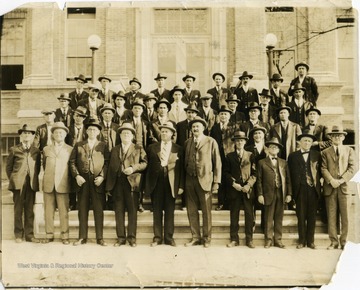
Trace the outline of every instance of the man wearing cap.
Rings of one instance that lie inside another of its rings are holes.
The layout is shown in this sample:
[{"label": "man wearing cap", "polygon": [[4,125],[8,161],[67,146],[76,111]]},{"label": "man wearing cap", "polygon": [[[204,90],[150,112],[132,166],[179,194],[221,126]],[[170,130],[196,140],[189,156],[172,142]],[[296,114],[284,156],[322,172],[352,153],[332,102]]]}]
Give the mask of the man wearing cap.
[{"label": "man wearing cap", "polygon": [[301,84],[295,84],[293,89],[292,92],[293,98],[291,102],[287,104],[291,109],[291,114],[290,112],[289,120],[300,125],[301,129],[302,128],[307,125],[308,121],[306,117],[306,112],[309,108],[313,107],[313,104],[309,102],[304,99],[305,88],[302,87]]},{"label": "man wearing cap", "polygon": [[306,246],[312,249],[316,248],[314,241],[316,217],[318,202],[321,192],[320,176],[321,162],[321,153],[315,150],[310,150],[313,143],[316,139],[314,135],[308,131],[305,131],[297,137],[300,149],[290,154],[288,160],[288,164],[291,176],[293,199],[296,205],[296,211],[298,222],[298,227],[299,241],[296,249],[300,249]]},{"label": "man wearing cap", "polygon": [[285,91],[281,89],[281,84],[283,83],[283,79],[280,74],[275,73],[276,74],[273,74],[271,80],[270,78],[271,84],[270,94],[271,96],[270,105],[275,107],[276,108],[281,107],[279,106],[284,106],[290,101],[288,95]]},{"label": "man wearing cap", "polygon": [[237,127],[240,128],[240,124],[246,121],[246,118],[244,113],[237,110],[238,107],[240,102],[235,94],[233,94],[226,99],[226,104],[227,102],[228,107],[231,111],[230,121],[236,124]]},{"label": "man wearing cap", "polygon": [[261,113],[259,117],[259,119],[265,123],[267,123],[270,127],[274,125],[275,124],[276,116],[276,107],[271,104],[272,97],[270,94],[269,90],[265,89],[263,89],[261,93],[258,95],[260,95],[260,99]]},{"label": "man wearing cap", "polygon": [[240,102],[240,103],[237,109],[239,111],[245,113],[248,106],[250,102],[255,102],[259,103],[258,94],[256,89],[252,87],[249,86],[249,82],[253,77],[254,76],[250,74],[246,71],[245,70],[239,78],[242,83],[241,87],[235,89],[234,93],[237,97]]},{"label": "man wearing cap", "polygon": [[46,145],[51,145],[53,141],[52,138],[51,129],[54,123],[55,115],[55,110],[50,108],[47,108],[42,110],[42,112],[45,123],[37,127],[34,139],[34,146],[40,149],[41,153],[43,149]]},{"label": "man wearing cap", "polygon": [[290,202],[292,197],[292,190],[289,170],[285,160],[277,157],[282,146],[277,138],[272,138],[264,144],[268,147],[268,156],[258,162],[256,183],[257,189],[258,202],[264,205],[265,221],[265,229],[264,233],[265,237],[265,248],[269,248],[273,245],[280,248],[284,248],[285,247],[281,240],[282,238],[282,226],[284,210],[284,204]]},{"label": "man wearing cap", "polygon": [[60,107],[56,109],[55,113],[55,117],[54,121],[57,122],[63,122],[65,125],[68,129],[73,121],[72,114],[73,116],[73,111],[69,105],[69,104],[71,100],[68,93],[62,93],[58,98],[60,106]]},{"label": "man wearing cap", "polygon": [[213,79],[215,83],[215,87],[212,88],[207,91],[207,94],[209,94],[213,96],[211,106],[215,111],[219,110],[221,106],[226,104],[225,101],[228,97],[230,95],[230,91],[227,88],[221,87],[225,80],[225,76],[221,73],[217,72],[212,75],[212,79]]},{"label": "man wearing cap", "polygon": [[170,95],[171,95],[173,100],[174,100],[171,105],[171,109],[169,113],[169,119],[177,124],[182,121],[186,120],[187,117],[185,109],[188,105],[183,102],[182,99],[184,94],[184,90],[177,85],[171,90]]},{"label": "man wearing cap", "polygon": [[295,65],[295,69],[298,73],[297,77],[291,81],[288,93],[290,97],[296,84],[300,84],[301,86],[305,88],[305,93],[306,91],[304,98],[305,100],[311,102],[315,107],[319,96],[318,89],[315,79],[307,75],[309,70],[309,66],[306,62],[301,62]]},{"label": "man wearing cap", "polygon": [[112,96],[115,92],[109,89],[109,86],[112,80],[107,76],[103,75],[98,78],[98,82],[99,81],[101,85],[101,89],[99,93],[99,98],[107,103],[111,103],[113,106],[112,100]]},{"label": "man wearing cap", "polygon": [[154,106],[158,100],[158,98],[152,93],[150,93],[145,96],[144,101],[146,108],[143,113],[142,116],[143,119],[150,123],[157,120],[158,115]]},{"label": "man wearing cap", "polygon": [[[153,211],[153,223],[154,237],[151,246],[157,246],[163,242],[168,245],[176,246],[173,236],[174,232],[174,221],[175,201],[178,196],[183,194],[184,188],[184,172],[183,165],[184,159],[182,147],[172,142],[173,137],[176,132],[175,125],[169,121],[159,126],[160,132],[160,141],[149,146],[147,152],[149,163],[146,176],[145,189],[145,193],[151,196]],[[163,220],[163,210],[164,212],[164,223]]]},{"label": "man wearing cap", "polygon": [[79,228],[79,239],[74,242],[74,246],[82,245],[87,243],[88,233],[88,216],[91,202],[93,208],[97,245],[106,246],[103,236],[103,228],[105,196],[105,185],[104,180],[106,176],[107,172],[109,153],[106,143],[98,140],[97,138],[102,128],[97,119],[91,119],[84,125],[88,136],[87,140],[76,143],[71,154],[69,164],[72,177],[75,179],[76,192],[78,193],[78,206]]},{"label": "man wearing cap", "polygon": [[140,90],[142,86],[140,81],[135,77],[129,81],[130,89],[130,91],[125,94],[126,99],[125,108],[130,109],[132,109],[132,103],[141,99],[142,102],[145,97],[146,96],[139,91]]},{"label": "man wearing cap", "polygon": [[[110,191],[114,199],[114,203],[116,226],[117,242],[113,245],[117,247],[125,244],[127,240],[132,247],[136,247],[137,214],[139,195],[141,188],[142,173],[147,168],[147,156],[144,149],[140,146],[133,143],[135,134],[135,130],[130,123],[124,123],[118,130],[121,139],[121,143],[112,149],[106,183],[106,191]],[[125,212],[126,208],[128,213],[128,220],[127,235],[125,228]]]},{"label": "man wearing cap", "polygon": [[41,242],[48,243],[54,241],[54,220],[55,210],[57,206],[59,212],[61,236],[62,243],[66,245],[69,244],[69,220],[68,216],[69,202],[69,195],[72,190],[71,185],[71,177],[68,164],[72,150],[72,147],[68,145],[64,142],[69,130],[62,122],[56,122],[51,129],[54,142],[50,145],[45,147],[43,151],[43,165],[44,169],[43,184],[44,200],[45,222],[46,238]]},{"label": "man wearing cap", "polygon": [[[8,190],[9,190],[13,193],[14,211],[14,233],[16,243],[21,243],[25,237],[25,241],[39,243],[40,241],[34,237],[34,213],[33,209],[35,201],[35,197],[36,193],[39,189],[39,183],[40,161],[41,159],[40,150],[32,144],[35,132],[35,131],[25,124],[18,132],[20,136],[20,143],[10,148],[9,154],[6,165],[6,173],[9,180]],[[24,213],[24,220],[23,217],[23,211]]]},{"label": "man wearing cap", "polygon": [[[211,237],[212,221],[211,217],[212,199],[212,194],[217,194],[221,181],[222,165],[218,145],[214,139],[203,134],[207,124],[205,120],[199,117],[195,117],[189,124],[191,128],[193,136],[185,142],[185,163],[184,163],[186,175],[185,184],[186,204],[190,226],[192,236],[192,240],[184,245],[189,246],[200,245],[202,241],[205,248],[210,247]],[[202,239],[200,233],[200,228],[198,208],[199,204],[202,212]]]},{"label": "man wearing cap", "polygon": [[182,78],[183,82],[185,83],[184,94],[182,101],[188,105],[193,102],[196,102],[196,104],[199,104],[199,99],[201,96],[201,94],[199,90],[194,90],[193,87],[193,83],[194,83],[196,79],[194,76],[188,74]]},{"label": "man wearing cap", "polygon": [[[353,176],[355,172],[355,155],[353,150],[350,146],[343,145],[343,141],[347,133],[343,131],[340,126],[333,126],[332,131],[328,134],[330,137],[332,142],[332,146],[326,149],[321,152],[322,158],[321,172],[324,179],[323,188],[323,193],[325,197],[326,206],[328,218],[328,232],[331,243],[328,249],[335,249],[339,247],[339,242],[343,250],[347,240],[348,228],[348,212],[347,197],[350,193],[348,190],[347,184]],[[340,213],[341,227],[341,232],[340,239],[338,238],[337,229],[337,220],[338,212]]]},{"label": "man wearing cap", "polygon": [[288,120],[291,112],[291,108],[287,106],[282,106],[277,109],[277,114],[279,117],[280,121],[270,128],[270,138],[274,137],[278,139],[282,145],[279,157],[283,159],[287,160],[289,154],[297,150],[297,137],[302,133],[299,125]]},{"label": "man wearing cap", "polygon": [[101,117],[100,109],[105,103],[106,102],[98,98],[99,93],[101,88],[96,84],[90,84],[89,87],[89,97],[80,101],[79,106],[85,107],[87,110],[87,119],[85,120],[85,124],[90,119],[100,119]]},{"label": "man wearing cap", "polygon": [[131,110],[126,109],[125,106],[126,99],[124,91],[119,91],[119,92],[112,95],[114,106],[115,111],[113,119],[113,122],[121,126],[123,122],[131,118],[132,114]]},{"label": "man wearing cap", "polygon": [[210,133],[212,128],[217,121],[217,117],[218,113],[217,111],[213,109],[211,105],[213,100],[213,96],[208,93],[203,96],[199,97],[201,102],[199,108],[199,116],[204,119],[205,119],[208,125],[208,127],[207,131]]},{"label": "man wearing cap", "polygon": [[225,182],[227,190],[227,197],[229,201],[230,213],[230,236],[231,242],[226,246],[229,247],[239,246],[239,237],[238,233],[239,229],[239,216],[241,205],[243,205],[245,218],[245,227],[246,245],[250,248],[254,248],[253,239],[254,204],[255,196],[253,190],[254,185],[256,181],[256,170],[255,159],[251,153],[244,150],[244,147],[248,139],[245,133],[237,130],[231,139],[235,144],[235,150],[227,154],[224,164],[224,176],[223,181]]},{"label": "man wearing cap", "polygon": [[158,101],[159,100],[164,98],[167,99],[171,104],[173,101],[173,99],[169,90],[165,88],[165,81],[167,78],[168,77],[160,73],[158,73],[156,77],[153,79],[155,80],[157,84],[157,88],[151,91],[150,93],[154,94]]},{"label": "man wearing cap", "polygon": [[[157,112],[157,116],[156,120],[151,123],[151,127],[153,139],[152,143],[153,142],[159,142],[161,139],[161,131],[160,126],[161,126],[166,123],[170,123],[169,122],[173,124],[174,128],[176,128],[176,123],[168,119],[168,113],[171,108],[171,105],[168,100],[164,98],[165,99],[162,99],[156,103],[155,108]],[[173,142],[177,141],[176,140],[176,134],[172,134]]]},{"label": "man wearing cap", "polygon": [[[219,111],[219,122],[214,125],[211,130],[210,136],[215,139],[218,145],[222,164],[224,164],[226,155],[234,150],[234,143],[231,139],[236,131],[236,124],[230,121],[231,112],[227,106],[223,104]],[[224,174],[222,174],[222,181],[219,187],[218,194],[218,205],[215,210],[222,210],[227,208],[226,189],[224,180]]]},{"label": "man wearing cap", "polygon": [[76,82],[76,89],[73,91],[69,93],[70,101],[70,106],[74,111],[78,106],[80,101],[84,99],[87,99],[89,95],[83,88],[85,83],[87,83],[87,81],[84,75],[82,74],[78,75],[80,76],[74,78]]}]

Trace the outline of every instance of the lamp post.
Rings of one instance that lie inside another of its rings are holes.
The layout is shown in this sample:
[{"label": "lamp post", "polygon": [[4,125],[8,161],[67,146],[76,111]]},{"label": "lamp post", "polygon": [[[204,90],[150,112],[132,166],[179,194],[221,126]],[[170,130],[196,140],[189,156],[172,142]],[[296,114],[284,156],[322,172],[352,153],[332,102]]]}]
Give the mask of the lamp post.
[{"label": "lamp post", "polygon": [[95,77],[95,51],[98,50],[101,44],[101,39],[98,35],[92,34],[94,35],[90,35],[87,40],[87,43],[92,52],[92,67],[91,71],[92,79],[92,83],[94,83]]},{"label": "lamp post", "polygon": [[265,37],[264,43],[265,43],[267,55],[268,57],[268,72],[269,88],[270,91],[271,87],[271,82],[270,80],[272,76],[273,72],[273,49],[275,48],[277,41],[277,36],[271,33],[268,33]]}]

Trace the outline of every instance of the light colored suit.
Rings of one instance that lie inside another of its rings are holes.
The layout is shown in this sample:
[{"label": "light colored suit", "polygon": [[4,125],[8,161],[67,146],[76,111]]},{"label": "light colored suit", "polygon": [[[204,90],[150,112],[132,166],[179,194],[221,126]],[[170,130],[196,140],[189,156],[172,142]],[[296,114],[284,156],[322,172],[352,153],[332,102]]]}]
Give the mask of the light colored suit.
[{"label": "light colored suit", "polygon": [[[185,104],[185,103],[181,101],[177,103],[173,102],[171,105],[171,109],[168,114],[168,116],[169,120],[173,121],[176,123],[178,123],[187,119],[186,111],[183,109],[187,108],[187,104]],[[178,105],[178,115],[176,115],[176,105]]]}]

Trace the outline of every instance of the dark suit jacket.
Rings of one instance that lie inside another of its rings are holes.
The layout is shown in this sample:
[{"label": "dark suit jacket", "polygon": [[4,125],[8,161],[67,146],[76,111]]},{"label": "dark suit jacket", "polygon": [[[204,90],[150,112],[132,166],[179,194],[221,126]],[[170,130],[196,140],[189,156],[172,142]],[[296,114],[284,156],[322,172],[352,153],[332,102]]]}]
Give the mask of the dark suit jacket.
[{"label": "dark suit jacket", "polygon": [[[318,90],[318,88],[315,79],[309,76],[305,76],[305,77],[301,85],[306,89],[305,98],[307,101],[312,102],[316,107],[317,100],[319,95]],[[299,77],[297,77],[291,81],[289,91],[288,89],[288,94],[291,95],[292,90],[296,84],[300,83]]]},{"label": "dark suit jacket", "polygon": [[[89,99],[90,97],[86,98],[88,99],[83,99],[83,100],[79,102],[79,106],[82,106],[86,108],[87,110],[87,116],[85,120],[84,119],[84,123],[87,123],[90,117],[90,110]],[[100,111],[100,109],[104,106],[105,102],[104,101],[97,98],[96,101],[97,113],[97,117],[100,121],[102,119]]]},{"label": "dark suit jacket", "polygon": [[[264,197],[265,205],[270,205],[274,199],[275,193],[275,172],[273,167],[272,162],[269,157],[267,157],[259,161],[257,169],[257,177],[256,181],[257,187],[257,196],[263,195]],[[286,161],[280,158],[278,158],[277,164],[278,162],[281,184],[282,184],[281,188],[284,200],[286,195],[292,195],[292,189],[291,184],[290,173]]]},{"label": "dark suit jacket", "polygon": [[125,109],[123,114],[121,117],[116,110],[113,118],[112,121],[117,124],[121,126],[124,121],[131,119],[133,114],[131,110]]},{"label": "dark suit jacket", "polygon": [[[67,144],[73,147],[77,143],[77,139],[75,139],[75,126],[73,123],[69,128],[69,132],[65,139],[66,144]],[[85,127],[83,127],[82,134],[82,141],[84,141],[88,138]]]},{"label": "dark suit jacket", "polygon": [[69,106],[74,110],[79,106],[79,102],[84,99],[86,99],[90,96],[89,95],[86,91],[81,91],[83,92],[79,95],[78,96],[76,90],[73,91],[68,94],[71,99]]},{"label": "dark suit jacket", "polygon": [[[167,169],[170,187],[171,187],[171,193],[174,198],[177,198],[178,194],[179,188],[184,189],[184,171],[183,166],[184,158],[183,151],[182,147],[176,144],[172,143],[170,155],[168,161]],[[154,191],[156,185],[159,177],[163,174],[163,169],[162,169],[160,156],[161,152],[161,141],[156,143],[152,144],[148,147],[147,152],[149,163],[149,165],[147,169],[145,187],[145,194],[151,195],[152,193],[157,194]]]},{"label": "dark suit jacket", "polygon": [[222,87],[220,93],[218,92],[216,87],[213,87],[206,92],[210,94],[214,97],[213,98],[211,103],[211,107],[216,111],[220,109],[221,105],[222,105],[226,104],[225,100],[230,96],[230,90],[227,89]]},{"label": "dark suit jacket", "polygon": [[[247,121],[247,122],[240,124],[240,130],[244,132],[245,132],[246,136],[249,137],[250,130],[253,129],[254,126],[253,125],[250,121]],[[259,120],[258,123],[259,126],[264,127],[268,133],[270,129],[270,125]],[[252,138],[249,138],[246,145],[252,145],[254,142]],[[265,137],[266,140],[268,134]]]},{"label": "dark suit jacket", "polygon": [[192,102],[196,102],[197,105],[198,103],[199,105],[200,101],[201,94],[199,90],[191,90],[190,94],[189,95],[185,88],[184,91],[184,95],[181,100],[188,105]]},{"label": "dark suit jacket", "polygon": [[33,143],[34,146],[40,149],[40,151],[42,151],[44,147],[48,145],[47,143],[48,137],[48,132],[46,124],[43,124],[37,127]]},{"label": "dark suit jacket", "polygon": [[250,152],[252,153],[255,160],[255,164],[257,165],[259,161],[260,160],[266,158],[265,144],[261,152],[257,152],[259,151],[255,148],[255,144],[253,144],[251,145],[245,146],[245,150]]},{"label": "dark suit jacket", "polygon": [[[120,136],[117,131],[118,131],[119,125],[113,122],[111,122],[111,125],[109,129],[110,131],[111,140],[112,142],[110,148],[112,148],[119,144],[120,144]],[[99,140],[105,142],[106,138],[105,137],[105,130],[106,130],[104,122],[101,122],[100,124],[102,128],[102,129],[98,137]]]},{"label": "dark suit jacket", "polygon": [[279,96],[277,96],[273,88],[271,88],[270,93],[270,94],[272,97],[271,102],[270,100],[270,105],[275,106],[273,107],[277,108],[283,105],[284,107],[290,101],[288,95],[284,90],[280,89],[279,94]]},{"label": "dark suit jacket", "polygon": [[[144,110],[141,117],[142,117],[142,119],[150,123],[151,123],[157,120],[158,116],[158,114],[154,109],[152,116],[149,116],[147,108],[146,110]],[[132,112],[130,111],[131,113],[131,117],[129,118],[132,118]]]},{"label": "dark suit jacket", "polygon": [[[199,142],[198,147],[196,151],[196,174],[199,181],[200,185],[204,191],[211,191],[212,185],[214,183],[221,184],[222,169],[222,165],[218,146],[215,140],[208,136],[203,136],[203,139]],[[185,163],[184,165],[186,169],[190,158],[194,158],[191,154],[191,149],[194,142],[194,138],[189,138],[185,143]]]},{"label": "dark suit jacket", "polygon": [[240,128],[240,124],[244,122],[246,122],[247,119],[246,118],[245,114],[242,112],[236,111],[235,113],[231,114],[230,119],[230,121],[236,124],[238,128]]},{"label": "dark suit jacket", "polygon": [[215,123],[216,123],[217,119],[217,111],[211,108],[209,111],[208,115],[206,115],[204,110],[202,106],[200,107],[199,108],[199,112],[198,116],[199,116],[207,121],[208,127],[207,126],[207,131],[209,134],[211,130]]},{"label": "dark suit jacket", "polygon": [[135,95],[130,91],[125,94],[126,101],[124,106],[126,107],[124,108],[131,110],[131,106],[133,102],[137,99],[144,99],[145,97],[145,95],[138,91]]},{"label": "dark suit jacket", "polygon": [[[142,119],[141,123],[143,135],[142,138],[142,145],[144,149],[146,149],[148,145],[152,143],[153,142],[153,138],[151,130],[150,125],[149,123],[143,120]],[[130,123],[135,129],[135,126],[133,118],[130,119],[124,122],[125,123]]]},{"label": "dark suit jacket", "polygon": [[324,179],[323,188],[324,195],[327,196],[331,194],[335,189],[331,186],[330,182],[333,178],[337,179],[341,178],[345,180],[345,183],[341,184],[339,188],[343,194],[349,194],[347,187],[347,184],[353,176],[355,172],[355,155],[354,151],[351,147],[344,145],[339,146],[339,160],[337,163],[336,159],[337,157],[333,146],[326,149],[321,152],[322,157],[321,170],[322,175]]},{"label": "dark suit jacket", "polygon": [[185,141],[189,138],[189,134],[191,130],[189,127],[189,123],[187,119],[176,124],[177,135],[176,144],[177,144],[183,147],[185,143]]},{"label": "dark suit jacket", "polygon": [[167,99],[171,104],[174,100],[173,98],[170,94],[170,90],[166,89],[165,88],[163,92],[160,96],[159,90],[158,92],[158,88],[157,88],[153,90],[149,93],[153,93],[158,99],[159,100],[163,99],[163,98]]},{"label": "dark suit jacket", "polygon": [[[301,174],[305,172],[306,168],[306,164],[302,154],[300,150],[290,153],[288,160],[288,164],[291,178],[293,198],[296,202],[298,194],[301,194],[300,189],[300,184],[305,182],[306,184],[306,180],[301,180],[302,175]],[[314,150],[310,150],[309,156],[308,156],[310,164],[311,175],[313,180],[314,187],[319,197],[321,193],[320,175],[321,165],[321,156],[320,152]]]},{"label": "dark suit jacket", "polygon": [[225,158],[227,154],[233,151],[234,151],[234,143],[231,139],[234,135],[236,128],[234,123],[229,122],[227,125],[224,136],[223,135],[221,130],[220,123],[216,123],[213,127],[210,133],[210,136],[215,139],[219,147],[220,156],[223,163],[225,160]]},{"label": "dark suit jacket", "polygon": [[[313,145],[312,148],[318,151],[321,151],[331,146],[332,143],[328,136],[328,134],[330,131],[326,125],[316,124],[313,130],[313,133],[316,138],[319,144],[317,145]],[[303,132],[306,128],[308,131],[311,127],[309,124],[303,128]]]},{"label": "dark suit jacket", "polygon": [[[72,151],[70,158],[69,163],[71,174],[74,179],[77,175],[81,175],[83,178],[87,177],[90,171],[90,161],[93,165],[94,169],[93,173],[95,178],[99,176],[106,178],[108,163],[109,154],[106,143],[97,140],[91,153],[90,149],[87,141],[88,140],[76,143]],[[97,192],[102,193],[105,191],[105,180],[100,186],[96,186]],[[75,181],[75,184],[76,191],[80,191],[80,188]]]},{"label": "dark suit jacket", "polygon": [[306,110],[307,110],[312,107],[313,107],[313,104],[307,101],[304,102],[302,108],[301,106],[301,111],[297,112],[298,108],[295,102],[295,98],[293,98],[293,99],[290,103],[286,104],[291,108],[292,112],[290,113],[289,120],[300,125],[301,129],[302,128],[308,124],[308,120],[305,115]]},{"label": "dark suit jacket", "polygon": [[126,176],[131,186],[132,191],[139,192],[141,188],[142,176],[142,172],[146,169],[148,162],[147,156],[145,150],[140,146],[133,144],[131,144],[124,157],[122,153],[122,149],[121,145],[117,145],[112,149],[110,158],[109,169],[107,174],[106,187],[106,191],[112,191],[116,183],[117,177],[123,174],[122,172],[125,168],[132,167],[134,171],[131,175]]},{"label": "dark suit jacket", "polygon": [[66,114],[65,119],[60,108],[56,109],[55,113],[55,117],[54,121],[57,122],[62,122],[66,125],[65,126],[69,128],[73,122],[73,110],[69,107]]},{"label": "dark suit jacket", "polygon": [[39,177],[41,158],[40,150],[31,144],[28,154],[24,149],[21,143],[10,148],[9,157],[8,155],[6,166],[6,173],[9,180],[8,188],[10,191],[17,190],[21,190],[24,184],[27,173],[28,168],[27,164],[29,164],[30,185],[33,191],[39,191]]},{"label": "dark suit jacket", "polygon": [[238,104],[237,110],[246,114],[246,110],[248,107],[250,102],[255,102],[259,103],[259,99],[257,90],[255,88],[249,87],[249,88],[246,94],[244,90],[241,86],[240,88],[237,88],[234,92],[237,96],[237,97],[240,101],[239,106]]},{"label": "dark suit jacket", "polygon": [[[269,103],[268,108],[268,122],[266,122],[270,127],[274,125],[275,123],[279,122],[279,119],[276,112],[276,108]],[[259,116],[259,120],[263,121],[263,112],[264,112],[263,110]]]},{"label": "dark suit jacket", "polygon": [[112,97],[112,96],[115,92],[111,90],[108,90],[106,94],[103,93],[101,89],[99,93],[99,98],[104,101],[108,103],[111,103],[113,106],[114,104]]},{"label": "dark suit jacket", "polygon": [[236,151],[227,154],[224,164],[224,173],[225,181],[227,188],[227,199],[235,199],[238,195],[242,193],[234,189],[232,185],[234,181],[242,186],[248,184],[251,188],[250,194],[252,194],[254,185],[256,181],[256,169],[255,160],[251,152],[244,151],[241,161],[241,165]]}]

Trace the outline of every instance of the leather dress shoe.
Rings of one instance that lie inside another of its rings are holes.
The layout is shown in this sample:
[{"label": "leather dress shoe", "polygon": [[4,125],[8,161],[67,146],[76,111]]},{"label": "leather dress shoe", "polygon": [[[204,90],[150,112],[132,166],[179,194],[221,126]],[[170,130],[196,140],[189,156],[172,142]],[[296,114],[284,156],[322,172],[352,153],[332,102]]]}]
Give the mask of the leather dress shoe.
[{"label": "leather dress shoe", "polygon": [[273,246],[280,248],[285,248],[285,245],[281,243],[283,242],[278,242],[273,244],[275,245]]},{"label": "leather dress shoe", "polygon": [[311,243],[307,245],[308,247],[312,249],[316,249],[316,245],[313,243]]},{"label": "leather dress shoe", "polygon": [[54,238],[46,238],[42,240],[41,239],[41,243],[49,243],[54,241]]},{"label": "leather dress shoe", "polygon": [[145,210],[142,204],[139,204],[138,208],[138,212],[142,213],[142,212],[146,211]]},{"label": "leather dress shoe", "polygon": [[232,241],[226,245],[227,247],[231,248],[237,246],[239,246],[239,243],[235,241]]},{"label": "leather dress shoe", "polygon": [[74,246],[83,245],[87,243],[87,239],[80,239],[76,241],[73,243]]},{"label": "leather dress shoe", "polygon": [[117,241],[114,245],[114,247],[118,247],[122,245],[125,245],[126,243],[126,241],[124,240],[117,240]]},{"label": "leather dress shoe", "polygon": [[246,246],[250,248],[255,248],[255,246],[253,242],[254,241],[248,241],[247,243],[246,241]]},{"label": "leather dress shoe", "polygon": [[338,246],[340,245],[332,243],[326,248],[329,250],[338,249]]},{"label": "leather dress shoe", "polygon": [[214,209],[217,211],[223,210],[224,206],[224,205],[221,204],[219,205]]},{"label": "leather dress shoe", "polygon": [[129,241],[129,245],[132,247],[136,247],[137,245],[135,241]]},{"label": "leather dress shoe", "polygon": [[205,248],[209,248],[210,246],[210,242],[211,241],[208,240],[204,241],[204,246]]},{"label": "leather dress shoe", "polygon": [[185,244],[186,247],[191,246],[201,245],[201,241],[200,240],[192,239],[190,242],[186,243]]},{"label": "leather dress shoe", "polygon": [[269,240],[265,241],[264,249],[265,248],[270,248],[272,245],[272,241],[270,240]]},{"label": "leather dress shoe", "polygon": [[26,239],[27,242],[38,243],[40,243],[40,240],[36,238],[32,237],[33,238]]},{"label": "leather dress shoe", "polygon": [[300,249],[304,247],[304,244],[300,243],[295,247],[298,249]]},{"label": "leather dress shoe", "polygon": [[176,247],[176,244],[174,240],[170,240],[172,241],[165,241],[165,244],[168,245],[173,246],[171,247]]},{"label": "leather dress shoe", "polygon": [[107,243],[102,239],[97,239],[97,244],[103,246],[107,246]]},{"label": "leather dress shoe", "polygon": [[161,242],[159,241],[153,241],[150,245],[151,247],[155,247],[161,244]]},{"label": "leather dress shoe", "polygon": [[62,244],[67,245],[69,245],[70,244],[69,239],[63,239],[62,242]]},{"label": "leather dress shoe", "polygon": [[341,250],[344,250],[345,246],[346,245],[341,245]]},{"label": "leather dress shoe", "polygon": [[17,243],[22,243],[23,241],[23,239],[21,238],[16,238],[15,241]]}]

